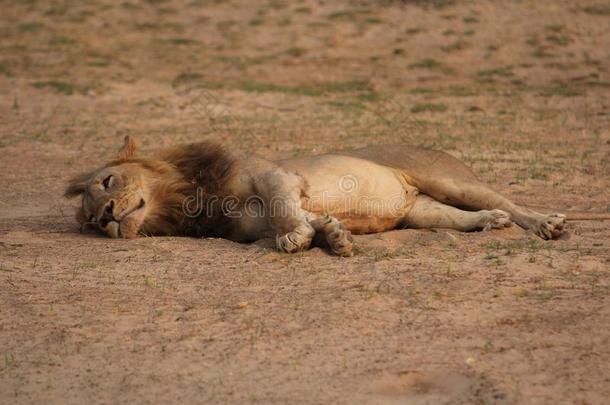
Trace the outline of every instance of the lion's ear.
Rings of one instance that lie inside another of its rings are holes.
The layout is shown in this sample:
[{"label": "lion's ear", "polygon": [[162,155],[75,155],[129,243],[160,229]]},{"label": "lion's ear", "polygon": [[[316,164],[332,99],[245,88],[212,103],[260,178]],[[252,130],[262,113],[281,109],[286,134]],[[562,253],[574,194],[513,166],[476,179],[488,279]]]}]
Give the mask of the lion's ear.
[{"label": "lion's ear", "polygon": [[64,192],[64,196],[67,198],[72,198],[83,194],[87,189],[89,183],[90,175],[88,172],[87,174],[83,174],[75,177],[70,180]]},{"label": "lion's ear", "polygon": [[129,136],[125,136],[124,140],[124,144],[118,153],[118,159],[127,159],[133,157],[138,149],[139,149],[140,143],[138,140]]}]

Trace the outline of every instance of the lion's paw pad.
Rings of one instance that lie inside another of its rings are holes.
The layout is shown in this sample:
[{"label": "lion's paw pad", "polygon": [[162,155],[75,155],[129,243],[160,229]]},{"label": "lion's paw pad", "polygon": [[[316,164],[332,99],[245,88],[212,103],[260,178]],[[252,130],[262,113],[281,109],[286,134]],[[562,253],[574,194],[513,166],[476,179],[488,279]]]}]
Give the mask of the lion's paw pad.
[{"label": "lion's paw pad", "polygon": [[483,227],[483,230],[486,231],[493,229],[501,229],[512,225],[511,217],[509,213],[501,210],[495,209],[496,210],[487,211],[485,212],[486,216],[485,221],[486,221]]},{"label": "lion's paw pad", "polygon": [[550,214],[545,217],[541,222],[538,227],[535,231],[537,235],[544,239],[555,239],[561,236],[565,232],[566,216],[562,214]]}]

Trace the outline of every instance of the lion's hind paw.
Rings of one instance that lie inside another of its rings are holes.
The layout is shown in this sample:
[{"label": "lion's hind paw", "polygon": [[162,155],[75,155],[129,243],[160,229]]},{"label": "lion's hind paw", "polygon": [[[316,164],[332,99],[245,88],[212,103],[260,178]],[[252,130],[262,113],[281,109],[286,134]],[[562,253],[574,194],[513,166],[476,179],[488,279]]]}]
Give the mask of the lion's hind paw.
[{"label": "lion's hind paw", "polygon": [[549,214],[542,220],[534,231],[537,235],[544,239],[557,239],[565,232],[566,216],[562,214]]}]

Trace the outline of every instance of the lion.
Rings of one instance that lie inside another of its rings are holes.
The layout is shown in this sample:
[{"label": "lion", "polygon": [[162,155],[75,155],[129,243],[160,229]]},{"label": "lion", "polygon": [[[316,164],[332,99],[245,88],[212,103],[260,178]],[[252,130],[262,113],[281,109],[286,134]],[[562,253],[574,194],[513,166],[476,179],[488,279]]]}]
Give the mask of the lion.
[{"label": "lion", "polygon": [[466,232],[499,229],[516,224],[544,239],[556,239],[565,232],[566,216],[558,213],[544,214],[515,204],[480,181],[464,163],[444,152],[411,146],[382,146],[274,161],[253,157],[238,159],[221,144],[205,142],[168,148],[148,157],[137,156],[138,141],[127,136],[117,157],[100,168],[73,178],[65,190],[65,197],[83,197],[76,216],[81,226],[93,225],[112,238],[133,238],[139,235],[164,235],[225,238],[236,242],[250,242],[274,236],[278,250],[289,253],[304,251],[314,244],[326,244],[334,254],[347,257],[353,254],[353,234],[375,233],[401,228],[448,228]]}]

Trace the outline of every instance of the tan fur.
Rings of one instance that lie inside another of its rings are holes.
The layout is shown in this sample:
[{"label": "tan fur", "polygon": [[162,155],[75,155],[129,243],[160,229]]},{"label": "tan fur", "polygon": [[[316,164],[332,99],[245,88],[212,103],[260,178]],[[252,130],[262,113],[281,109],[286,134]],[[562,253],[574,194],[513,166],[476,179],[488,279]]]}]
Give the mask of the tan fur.
[{"label": "tan fur", "polygon": [[350,233],[374,233],[407,226],[418,228],[447,227],[466,231],[499,228],[511,225],[512,221],[546,239],[559,237],[563,233],[565,218],[562,214],[544,215],[516,205],[487,187],[460,161],[442,152],[404,146],[378,147],[273,162],[258,158],[236,159],[218,144],[201,143],[166,149],[151,157],[137,157],[138,142],[127,137],[116,159],[96,170],[76,177],[69,184],[64,195],[68,197],[82,196],[82,203],[76,217],[82,225],[94,225],[112,237],[132,238],[138,234],[157,235],[212,236],[245,242],[275,235],[278,248],[286,253],[307,249],[315,240],[325,242],[335,254],[346,256],[352,255],[352,239]]}]

